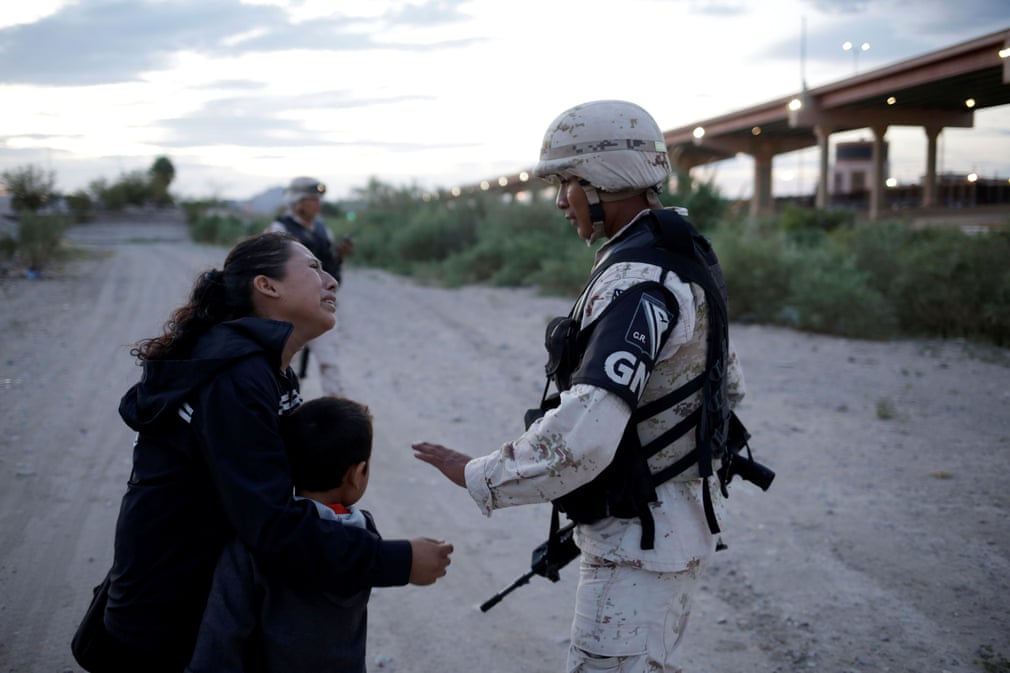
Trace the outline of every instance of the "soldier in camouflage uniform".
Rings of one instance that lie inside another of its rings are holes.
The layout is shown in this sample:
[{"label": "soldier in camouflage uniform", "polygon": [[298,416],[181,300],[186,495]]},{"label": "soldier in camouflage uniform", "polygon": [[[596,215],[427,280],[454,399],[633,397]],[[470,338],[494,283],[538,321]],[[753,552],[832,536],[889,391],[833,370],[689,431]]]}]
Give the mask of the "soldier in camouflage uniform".
[{"label": "soldier in camouflage uniform", "polygon": [[[485,515],[501,507],[555,501],[596,479],[612,463],[627,428],[636,433],[642,445],[663,436],[701,406],[701,392],[688,395],[682,402],[629,426],[633,411],[681,387],[706,369],[708,310],[705,291],[659,265],[631,260],[610,265],[591,280],[572,312],[586,343],[570,385],[560,393],[559,404],[533,423],[522,436],[477,459],[431,442],[414,444],[415,457],[436,466],[453,482],[465,488]],[[567,671],[680,672],[679,652],[693,596],[716,542],[705,508],[722,510],[718,487],[709,489],[696,467],[656,486],[656,500],[648,505],[655,532],[653,544],[644,545],[641,519],[610,516],[576,526],[575,539],[582,552]],[[650,115],[639,106],[620,101],[596,101],[568,109],[549,126],[535,173],[558,184],[556,206],[588,245],[609,238],[598,250],[594,268],[604,269],[607,256],[639,233],[654,210],[662,208],[657,193],[669,178],[669,160],[661,131]],[[729,345],[724,364],[728,403],[733,406],[744,394],[742,373],[733,348]],[[651,461],[674,461],[694,449],[695,433],[687,432],[663,448]]]}]

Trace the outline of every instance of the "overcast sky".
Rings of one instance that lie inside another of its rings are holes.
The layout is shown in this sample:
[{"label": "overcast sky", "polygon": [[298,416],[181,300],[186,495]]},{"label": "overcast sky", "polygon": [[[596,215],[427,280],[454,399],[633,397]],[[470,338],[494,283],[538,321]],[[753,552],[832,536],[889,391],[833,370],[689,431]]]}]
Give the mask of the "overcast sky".
[{"label": "overcast sky", "polygon": [[[547,125],[560,111],[583,101],[608,98],[628,99],[646,107],[666,130],[798,92],[803,76],[811,88],[1010,27],[1007,0],[78,0],[0,0],[0,170],[32,164],[55,171],[59,188],[66,193],[135,169],[147,170],[157,156],[169,156],[177,170],[173,193],[186,198],[247,198],[299,175],[316,176],[329,184],[331,198],[342,198],[374,176],[392,184],[448,188],[531,167]],[[941,137],[939,170],[1010,176],[1010,109],[978,110],[975,129],[948,129]],[[891,174],[904,182],[916,181],[925,168],[925,134],[919,129],[890,129]],[[809,151],[775,159],[776,194],[813,189],[817,161]],[[700,169],[716,179],[728,197],[750,194],[749,160],[735,160]],[[846,39],[871,46],[855,56],[841,48]]]}]

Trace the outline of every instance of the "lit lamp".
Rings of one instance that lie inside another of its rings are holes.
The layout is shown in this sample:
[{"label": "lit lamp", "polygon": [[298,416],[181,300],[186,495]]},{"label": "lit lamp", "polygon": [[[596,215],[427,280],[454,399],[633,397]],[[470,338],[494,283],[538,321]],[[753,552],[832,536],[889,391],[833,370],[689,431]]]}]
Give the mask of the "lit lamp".
[{"label": "lit lamp", "polygon": [[854,69],[854,74],[858,72],[858,56],[861,51],[864,52],[870,50],[870,45],[868,42],[864,42],[857,47],[854,43],[850,41],[843,42],[842,49],[845,51],[852,51],[853,55]]}]

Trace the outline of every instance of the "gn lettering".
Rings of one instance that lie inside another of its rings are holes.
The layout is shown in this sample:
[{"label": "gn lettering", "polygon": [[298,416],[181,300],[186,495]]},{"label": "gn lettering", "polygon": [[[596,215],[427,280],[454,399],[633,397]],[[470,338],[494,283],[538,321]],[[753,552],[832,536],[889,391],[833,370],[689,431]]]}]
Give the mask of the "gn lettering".
[{"label": "gn lettering", "polygon": [[644,389],[647,376],[646,364],[627,351],[617,351],[608,356],[604,364],[604,369],[608,378],[621,385],[627,386],[636,396],[640,397]]}]

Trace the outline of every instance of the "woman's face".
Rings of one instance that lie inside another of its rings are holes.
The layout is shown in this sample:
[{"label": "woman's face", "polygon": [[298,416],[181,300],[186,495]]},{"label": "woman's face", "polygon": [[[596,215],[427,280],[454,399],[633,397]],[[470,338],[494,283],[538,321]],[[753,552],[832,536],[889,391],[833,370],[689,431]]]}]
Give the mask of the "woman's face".
[{"label": "woman's face", "polygon": [[283,279],[272,279],[281,299],[274,304],[274,315],[268,317],[291,322],[297,331],[308,340],[316,337],[333,327],[335,323],[337,281],[328,273],[324,271],[320,262],[304,245],[293,241],[290,245],[290,254],[285,266],[285,274]]}]

